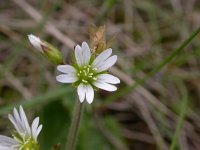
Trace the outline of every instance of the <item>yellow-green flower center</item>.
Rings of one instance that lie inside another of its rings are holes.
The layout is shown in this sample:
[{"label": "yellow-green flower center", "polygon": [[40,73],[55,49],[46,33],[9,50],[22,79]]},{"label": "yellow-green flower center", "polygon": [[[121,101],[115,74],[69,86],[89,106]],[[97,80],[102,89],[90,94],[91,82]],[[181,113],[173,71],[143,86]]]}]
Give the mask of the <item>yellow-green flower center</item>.
[{"label": "yellow-green flower center", "polygon": [[94,76],[96,76],[95,70],[96,72],[97,68],[92,68],[91,65],[86,65],[88,66],[85,66],[81,68],[78,69],[77,75],[79,79],[79,82],[85,83],[88,84],[86,83],[91,83],[96,80],[98,79]]},{"label": "yellow-green flower center", "polygon": [[39,145],[37,141],[35,141],[32,137],[25,135],[27,134],[21,135],[20,134],[16,132],[16,133],[13,134],[14,139],[15,139],[20,142],[20,145],[18,146],[19,150],[39,150]]},{"label": "yellow-green flower center", "polygon": [[29,139],[28,139],[20,146],[20,150],[39,150],[39,146],[38,143],[37,143],[31,138]]}]

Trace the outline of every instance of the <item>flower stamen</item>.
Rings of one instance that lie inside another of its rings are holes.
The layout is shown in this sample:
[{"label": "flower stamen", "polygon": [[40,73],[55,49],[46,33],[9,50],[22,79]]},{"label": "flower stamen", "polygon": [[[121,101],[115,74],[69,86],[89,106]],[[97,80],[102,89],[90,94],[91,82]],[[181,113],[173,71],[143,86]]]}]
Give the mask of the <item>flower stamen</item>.
[{"label": "flower stamen", "polygon": [[92,68],[91,65],[85,65],[87,66],[83,66],[81,69],[80,67],[77,73],[77,76],[80,82],[85,83],[91,83],[95,80],[96,80],[95,74],[94,70],[96,70],[96,68]]}]

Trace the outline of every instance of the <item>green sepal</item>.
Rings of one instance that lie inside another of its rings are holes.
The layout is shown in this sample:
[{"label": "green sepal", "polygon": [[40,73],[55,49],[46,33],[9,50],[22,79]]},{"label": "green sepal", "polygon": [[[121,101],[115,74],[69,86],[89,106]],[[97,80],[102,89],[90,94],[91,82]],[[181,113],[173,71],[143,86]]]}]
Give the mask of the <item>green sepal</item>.
[{"label": "green sepal", "polygon": [[43,43],[42,48],[44,53],[43,54],[48,60],[54,64],[59,65],[59,64],[63,64],[63,56],[62,54],[57,48],[50,44],[44,41],[44,45]]}]

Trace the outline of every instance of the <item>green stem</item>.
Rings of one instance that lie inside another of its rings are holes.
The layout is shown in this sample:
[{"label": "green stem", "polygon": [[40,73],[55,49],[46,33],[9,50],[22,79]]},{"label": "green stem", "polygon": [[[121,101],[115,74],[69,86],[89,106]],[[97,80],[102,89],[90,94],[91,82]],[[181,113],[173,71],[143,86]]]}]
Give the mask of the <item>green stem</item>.
[{"label": "green stem", "polygon": [[73,150],[75,147],[75,145],[79,129],[80,121],[82,116],[83,108],[83,103],[79,103],[81,102],[78,100],[77,101],[74,108],[74,112],[72,120],[71,125],[68,136],[67,147],[66,145],[66,150]]},{"label": "green stem", "polygon": [[112,101],[130,92],[136,88],[137,86],[141,85],[147,80],[151,77],[153,76],[159,71],[167,64],[179,53],[195,38],[200,31],[200,27],[195,31],[194,31],[188,39],[187,39],[176,49],[168,56],[156,66],[155,66],[153,70],[148,73],[144,78],[137,81],[134,85],[130,86],[128,86],[117,92],[111,96],[106,99],[105,101],[107,102]]},{"label": "green stem", "polygon": [[186,113],[188,106],[187,108],[188,100],[187,90],[185,86],[182,82],[178,82],[178,86],[179,86],[182,97],[181,108],[179,117],[175,132],[173,137],[172,142],[170,146],[170,150],[175,150],[176,148],[178,139],[180,135],[181,129],[183,125]]}]

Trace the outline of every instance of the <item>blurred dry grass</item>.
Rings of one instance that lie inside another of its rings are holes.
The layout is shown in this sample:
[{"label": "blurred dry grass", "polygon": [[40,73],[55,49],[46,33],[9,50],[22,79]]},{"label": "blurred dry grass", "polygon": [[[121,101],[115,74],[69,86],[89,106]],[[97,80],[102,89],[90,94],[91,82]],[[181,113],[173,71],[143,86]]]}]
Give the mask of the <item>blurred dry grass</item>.
[{"label": "blurred dry grass", "polygon": [[[46,92],[56,89],[59,85],[55,80],[55,67],[47,62],[44,58],[37,54],[28,42],[27,38],[27,34],[33,33],[37,35],[60,48],[66,58],[66,62],[70,62],[71,53],[75,44],[84,41],[89,41],[88,36],[88,30],[91,24],[101,25],[105,23],[108,37],[116,36],[113,46],[114,53],[119,55],[118,66],[109,70],[122,79],[122,82],[118,89],[123,89],[128,85],[132,85],[137,80],[142,78],[150,71],[174,49],[180,45],[200,24],[200,2],[196,0],[173,0],[161,1],[157,0],[153,1],[147,0],[113,0],[97,1],[87,0],[83,1],[45,0],[40,1],[22,0],[9,0],[0,2],[0,100],[1,108],[17,102],[22,99],[31,99],[38,95],[42,96]],[[135,149],[133,150],[169,149],[175,130],[181,106],[182,99],[188,99],[187,111],[184,123],[179,135],[178,145],[177,149],[186,150],[198,150],[200,146],[200,116],[199,111],[200,101],[200,36],[198,35],[187,48],[178,55],[175,60],[166,66],[153,77],[129,94],[108,103],[104,102],[105,97],[113,95],[101,90],[93,107],[94,118],[98,123],[98,128],[106,139],[114,146],[114,149]],[[102,123],[104,116],[113,116],[120,124],[120,130],[126,146],[117,139]],[[0,124],[0,130],[2,134],[7,131],[5,117],[2,117]],[[39,109],[37,106],[31,107],[38,110],[42,109],[44,105],[41,105]]]}]

